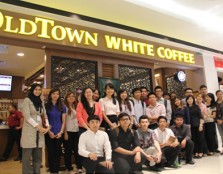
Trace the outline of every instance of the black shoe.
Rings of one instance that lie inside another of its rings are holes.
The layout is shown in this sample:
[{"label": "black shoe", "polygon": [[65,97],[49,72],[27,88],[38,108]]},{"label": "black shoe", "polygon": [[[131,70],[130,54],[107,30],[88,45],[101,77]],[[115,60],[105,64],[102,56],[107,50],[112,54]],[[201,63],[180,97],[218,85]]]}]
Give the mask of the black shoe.
[{"label": "black shoe", "polygon": [[8,160],[4,157],[0,157],[0,161],[5,161]]},{"label": "black shoe", "polygon": [[187,161],[186,164],[191,164],[191,165],[195,164],[195,162],[191,160],[192,161]]},{"label": "black shoe", "polygon": [[218,149],[214,151],[217,153],[221,153],[221,151],[219,151]]},{"label": "black shoe", "polygon": [[174,169],[178,168],[176,165],[172,164],[166,164],[165,167],[170,168],[174,168]]},{"label": "black shoe", "polygon": [[13,160],[16,161],[21,161],[21,158],[19,157],[17,157]]},{"label": "black shoe", "polygon": [[149,169],[149,170],[157,172],[161,172],[162,170],[156,166],[151,166],[147,168]]}]

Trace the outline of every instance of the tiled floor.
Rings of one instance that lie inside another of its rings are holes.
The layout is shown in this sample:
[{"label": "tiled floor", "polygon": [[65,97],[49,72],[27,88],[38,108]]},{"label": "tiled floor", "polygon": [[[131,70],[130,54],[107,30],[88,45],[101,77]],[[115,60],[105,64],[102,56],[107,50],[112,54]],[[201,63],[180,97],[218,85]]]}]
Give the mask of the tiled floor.
[{"label": "tiled floor", "polygon": [[[201,159],[197,159],[195,160],[196,164],[192,165],[186,165],[182,164],[182,167],[178,169],[166,169],[161,172],[163,174],[223,174],[223,156],[219,155],[220,154],[216,154],[213,156],[209,157],[205,157]],[[5,162],[0,162],[0,174],[21,174],[21,163],[12,161],[9,161]],[[46,172],[46,168],[42,168],[41,171],[42,174],[49,174],[49,172]],[[154,172],[144,171],[143,170],[144,174],[154,174]],[[64,171],[63,171],[59,173],[62,174],[68,174],[68,172]]]}]

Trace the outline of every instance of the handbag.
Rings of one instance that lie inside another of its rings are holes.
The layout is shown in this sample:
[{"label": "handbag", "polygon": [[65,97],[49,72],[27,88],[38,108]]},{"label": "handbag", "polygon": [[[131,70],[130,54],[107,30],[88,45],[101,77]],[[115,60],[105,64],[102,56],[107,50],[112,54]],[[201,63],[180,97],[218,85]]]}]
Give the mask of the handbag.
[{"label": "handbag", "polygon": [[42,114],[41,117],[42,122],[42,126],[43,128],[47,128],[46,123],[46,118],[44,114]]}]

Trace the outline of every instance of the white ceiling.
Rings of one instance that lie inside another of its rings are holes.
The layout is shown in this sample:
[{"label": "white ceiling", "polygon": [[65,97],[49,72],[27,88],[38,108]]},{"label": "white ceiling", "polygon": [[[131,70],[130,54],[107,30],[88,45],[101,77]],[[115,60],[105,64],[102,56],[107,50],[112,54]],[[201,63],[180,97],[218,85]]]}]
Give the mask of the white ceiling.
[{"label": "white ceiling", "polygon": [[[70,0],[49,0],[45,1],[39,0],[25,0],[25,1],[42,5],[75,13],[121,24],[156,33],[189,42],[222,51],[223,51],[223,27],[222,19],[223,22],[223,1],[221,0],[167,0],[155,0],[161,2],[165,3],[169,1],[178,5],[182,5],[185,8],[189,8],[193,10],[208,13],[220,19],[218,25],[209,20],[204,17],[205,21],[213,27],[210,29],[204,27],[199,23],[197,21],[182,15],[176,14],[174,8],[170,10],[161,10],[161,6],[157,7],[148,4],[143,6],[133,4],[124,0]],[[0,64],[0,73],[28,77],[37,70],[44,66],[44,51],[40,50],[13,46],[9,46],[8,54],[0,54],[0,61],[5,61],[6,63]],[[40,12],[20,9],[20,12],[29,13],[35,15],[41,14],[43,16]],[[20,58],[16,57],[16,53],[22,50],[25,52],[25,56]],[[7,9],[18,11],[19,7],[10,7]],[[142,38],[146,38],[148,36],[138,35]],[[150,3],[156,1],[150,0],[145,1]],[[6,4],[0,4],[1,9]],[[89,26],[98,26],[95,24],[89,24]],[[137,0],[131,0],[135,2]]]},{"label": "white ceiling", "polygon": [[[136,3],[142,1],[147,2],[141,6],[131,3],[126,0],[74,0],[49,0],[45,1],[39,0],[23,0],[25,1],[51,7],[54,8],[100,19],[130,26],[152,32],[175,38],[219,50],[223,51],[223,39],[218,39],[223,37],[223,0],[150,0],[128,0]],[[190,12],[198,13],[202,16],[198,20],[196,16],[191,18]],[[203,27],[200,22],[201,20],[212,28]],[[210,15],[218,18],[217,24],[213,21],[213,17],[209,20]],[[177,14],[177,9],[186,9],[179,14]],[[167,9],[164,8],[169,4],[173,4]],[[188,13],[184,14],[189,7],[190,11]],[[159,2],[157,6],[150,4],[156,4]],[[174,6],[178,6],[176,10]],[[210,14],[208,17],[207,14]]]}]

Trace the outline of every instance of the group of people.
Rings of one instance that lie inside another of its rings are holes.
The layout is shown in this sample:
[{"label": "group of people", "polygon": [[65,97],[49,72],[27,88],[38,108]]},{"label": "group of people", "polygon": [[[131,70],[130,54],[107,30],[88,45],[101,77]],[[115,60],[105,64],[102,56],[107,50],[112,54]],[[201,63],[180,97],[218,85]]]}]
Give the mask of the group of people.
[{"label": "group of people", "polygon": [[[83,173],[85,168],[86,173],[142,173],[142,166],[146,165],[149,170],[154,171],[161,171],[163,167],[177,168],[180,161],[185,159],[186,164],[194,165],[193,158],[201,158],[206,155],[212,155],[218,150],[218,142],[216,134],[216,124],[223,141],[223,106],[222,91],[216,91],[217,101],[215,101],[214,94],[207,92],[207,88],[204,84],[200,88],[200,93],[194,98],[192,88],[185,88],[185,98],[181,99],[175,93],[167,94],[163,94],[163,89],[159,86],[154,87],[154,92],[150,92],[146,87],[136,88],[132,89],[132,98],[129,97],[127,91],[122,89],[115,96],[115,89],[112,83],[108,83],[105,87],[104,95],[100,99],[100,91],[92,89],[88,87],[84,89],[79,97],[69,91],[62,102],[59,89],[53,88],[49,93],[47,102],[45,104],[41,97],[42,85],[34,84],[31,88],[28,97],[24,100],[22,114],[14,108],[10,113],[11,118],[15,124],[10,126],[10,130],[21,132],[21,145],[17,139],[17,145],[22,147],[22,154],[19,147],[19,158],[22,159],[22,174],[39,174],[42,160],[42,149],[46,144],[49,168],[50,173],[54,174],[59,172],[61,152],[61,144],[63,143],[65,150],[64,158],[66,169],[72,173]],[[9,155],[9,149],[7,149],[0,160],[5,161]],[[74,154],[76,169],[74,172],[72,165],[72,151]],[[15,112],[19,113],[15,118]],[[32,165],[29,163],[32,159]]]}]

